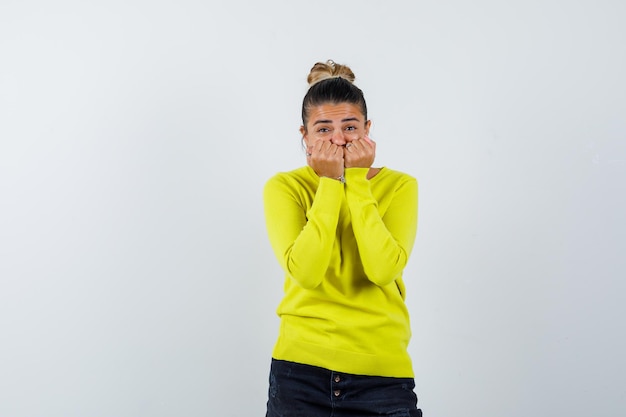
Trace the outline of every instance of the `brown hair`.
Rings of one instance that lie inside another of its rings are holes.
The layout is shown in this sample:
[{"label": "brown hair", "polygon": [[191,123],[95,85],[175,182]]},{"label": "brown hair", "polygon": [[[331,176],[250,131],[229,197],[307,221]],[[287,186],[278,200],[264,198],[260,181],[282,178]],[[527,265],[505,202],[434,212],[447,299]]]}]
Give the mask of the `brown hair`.
[{"label": "brown hair", "polygon": [[359,106],[366,120],[367,120],[367,108],[363,93],[360,89],[353,84],[355,76],[351,69],[347,66],[336,63],[329,59],[326,63],[317,62],[312,68],[307,78],[310,87],[304,98],[302,108],[302,115],[303,125],[306,130],[310,110],[314,107],[324,104],[331,103],[331,104],[350,103]]}]

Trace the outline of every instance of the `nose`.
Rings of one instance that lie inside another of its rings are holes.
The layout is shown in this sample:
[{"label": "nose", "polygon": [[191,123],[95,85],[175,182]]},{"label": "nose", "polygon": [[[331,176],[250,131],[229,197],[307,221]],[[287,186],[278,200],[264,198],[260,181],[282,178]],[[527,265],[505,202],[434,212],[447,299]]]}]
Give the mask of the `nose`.
[{"label": "nose", "polygon": [[331,141],[333,144],[341,146],[345,145],[347,142],[343,131],[341,130],[334,130],[332,134]]}]

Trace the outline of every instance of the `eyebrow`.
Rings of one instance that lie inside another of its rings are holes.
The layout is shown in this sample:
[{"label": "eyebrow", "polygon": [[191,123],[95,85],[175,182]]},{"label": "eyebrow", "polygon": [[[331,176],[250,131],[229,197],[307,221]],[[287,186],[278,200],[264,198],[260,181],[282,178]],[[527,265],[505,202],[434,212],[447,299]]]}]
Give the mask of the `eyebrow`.
[{"label": "eyebrow", "polygon": [[[321,124],[332,123],[332,120],[326,119],[321,119],[323,120],[319,120],[315,121],[313,125]],[[360,120],[356,117],[349,117],[351,118],[346,118],[341,120],[342,123],[346,122],[353,121],[359,122]]]}]

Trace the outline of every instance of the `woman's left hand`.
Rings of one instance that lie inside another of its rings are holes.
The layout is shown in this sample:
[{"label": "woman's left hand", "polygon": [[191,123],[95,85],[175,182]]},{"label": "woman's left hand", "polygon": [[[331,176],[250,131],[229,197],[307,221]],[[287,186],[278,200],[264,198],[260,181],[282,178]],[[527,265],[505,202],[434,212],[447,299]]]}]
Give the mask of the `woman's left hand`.
[{"label": "woman's left hand", "polygon": [[344,164],[345,168],[357,167],[364,168],[370,168],[374,161],[375,155],[376,143],[366,136],[363,138],[354,140],[346,144],[344,150]]}]

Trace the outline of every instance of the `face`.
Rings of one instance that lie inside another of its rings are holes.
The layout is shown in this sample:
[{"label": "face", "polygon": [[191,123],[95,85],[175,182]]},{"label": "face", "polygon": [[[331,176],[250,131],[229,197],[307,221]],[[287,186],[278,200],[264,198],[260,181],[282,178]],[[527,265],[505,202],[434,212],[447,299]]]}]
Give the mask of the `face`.
[{"label": "face", "polygon": [[356,139],[361,139],[369,134],[369,129],[372,121],[366,121],[361,111],[359,106],[349,103],[340,103],[338,104],[325,104],[312,108],[309,115],[307,126],[301,126],[300,130],[307,146],[313,145],[316,141],[321,140],[331,141],[334,144],[342,146]]}]

